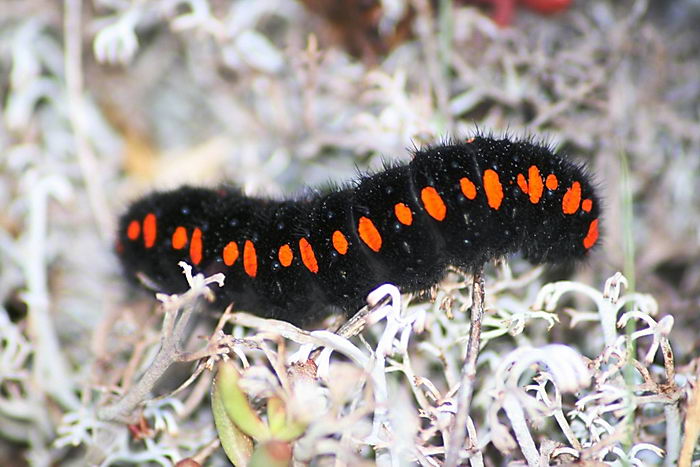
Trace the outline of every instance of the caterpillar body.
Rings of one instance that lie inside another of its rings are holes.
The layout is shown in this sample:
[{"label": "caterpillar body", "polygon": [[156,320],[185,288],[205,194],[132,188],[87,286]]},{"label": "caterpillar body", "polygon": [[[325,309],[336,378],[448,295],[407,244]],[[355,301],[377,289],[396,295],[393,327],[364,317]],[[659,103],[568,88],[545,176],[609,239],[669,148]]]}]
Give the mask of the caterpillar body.
[{"label": "caterpillar body", "polygon": [[119,255],[128,275],[141,274],[164,293],[179,293],[189,288],[177,262],[186,261],[205,275],[223,271],[227,279],[217,295],[236,308],[306,326],[333,312],[353,313],[360,308],[367,294],[382,283],[394,283],[403,292],[425,291],[440,280],[449,266],[471,271],[491,260],[520,250],[532,263],[559,263],[583,258],[599,241],[600,202],[589,174],[584,168],[531,141],[496,139],[480,135],[463,142],[452,142],[418,150],[409,163],[393,165],[338,188],[288,201],[249,197],[232,188],[209,189],[185,187],[172,191],[154,193],[134,203],[121,218],[117,242]]}]

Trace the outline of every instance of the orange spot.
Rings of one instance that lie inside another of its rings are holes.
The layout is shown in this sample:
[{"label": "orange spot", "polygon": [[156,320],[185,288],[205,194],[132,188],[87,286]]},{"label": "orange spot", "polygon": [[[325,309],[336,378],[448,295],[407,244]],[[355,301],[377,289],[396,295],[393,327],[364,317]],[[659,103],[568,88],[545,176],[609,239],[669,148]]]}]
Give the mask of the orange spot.
[{"label": "orange spot", "polygon": [[528,183],[530,200],[532,204],[537,204],[540,200],[542,196],[544,186],[541,174],[537,166],[531,165],[528,171]]},{"label": "orange spot", "polygon": [[333,243],[333,247],[336,251],[342,255],[348,252],[348,240],[339,229],[332,233],[334,234],[331,240]]},{"label": "orange spot", "polygon": [[562,202],[562,209],[564,214],[571,214],[575,213],[578,209],[581,201],[581,187],[579,182],[574,182],[570,188],[565,192]]},{"label": "orange spot", "polygon": [[526,180],[523,174],[519,173],[517,176],[517,183],[520,188],[523,192],[523,193],[528,194],[529,192],[529,188]]},{"label": "orange spot", "polygon": [[550,190],[556,190],[558,187],[558,181],[557,177],[553,174],[549,174],[546,179],[546,187]]},{"label": "orange spot", "polygon": [[586,249],[590,249],[596,242],[599,236],[598,223],[598,219],[595,219],[590,223],[588,231],[586,236],[583,240],[583,244]]},{"label": "orange spot", "polygon": [[335,249],[339,254],[344,255],[347,253],[348,247],[348,242],[346,238],[342,232],[335,230],[332,236],[332,243]]},{"label": "orange spot", "polygon": [[141,230],[139,221],[133,220],[129,223],[127,230],[127,236],[129,240],[136,240],[140,234],[140,230]]},{"label": "orange spot", "polygon": [[476,195],[476,187],[472,181],[465,177],[460,179],[460,187],[462,192],[465,197],[471,200],[475,199]]},{"label": "orange spot", "polygon": [[174,232],[172,236],[172,247],[177,250],[184,248],[187,242],[187,232],[184,226],[178,226]]},{"label": "orange spot", "polygon": [[278,257],[281,264],[285,267],[287,267],[291,265],[293,258],[293,254],[292,250],[288,244],[284,244],[279,248],[278,253]]},{"label": "orange spot", "polygon": [[502,187],[497,172],[491,169],[487,169],[484,173],[483,178],[483,183],[487,198],[488,204],[492,209],[498,210],[502,202],[504,196]]},{"label": "orange spot", "polygon": [[202,242],[202,233],[199,228],[195,228],[192,234],[189,251],[192,262],[197,265],[201,262],[202,258],[202,251],[203,247]]},{"label": "orange spot", "polygon": [[239,255],[239,250],[237,244],[234,242],[230,242],[224,247],[222,256],[226,266],[230,266],[234,264],[237,259]]},{"label": "orange spot", "polygon": [[317,261],[312,247],[306,238],[300,238],[299,243],[302,261],[308,270],[315,274],[319,270]]},{"label": "orange spot", "polygon": [[446,213],[446,205],[435,188],[429,186],[422,189],[421,194],[421,199],[426,210],[430,216],[439,221],[444,220]]},{"label": "orange spot", "polygon": [[369,218],[362,216],[359,220],[358,230],[360,239],[371,249],[376,252],[380,251],[382,244],[382,238],[374,223]]},{"label": "orange spot", "polygon": [[394,207],[394,211],[395,215],[399,222],[405,225],[410,226],[413,220],[413,216],[411,210],[406,204],[402,203],[397,203]]},{"label": "orange spot", "polygon": [[586,212],[590,212],[592,210],[592,206],[593,204],[591,199],[584,199],[581,205],[582,210]]},{"label": "orange spot", "polygon": [[466,141],[466,143],[473,143],[475,141],[475,137],[470,137],[472,138],[468,138]]},{"label": "orange spot", "polygon": [[244,244],[243,259],[243,263],[246,274],[252,278],[256,277],[258,264],[256,252],[255,247],[252,241],[246,240]]},{"label": "orange spot", "polygon": [[145,216],[143,223],[143,228],[144,244],[146,248],[151,248],[155,243],[157,231],[157,226],[156,217],[154,213],[150,213]]}]

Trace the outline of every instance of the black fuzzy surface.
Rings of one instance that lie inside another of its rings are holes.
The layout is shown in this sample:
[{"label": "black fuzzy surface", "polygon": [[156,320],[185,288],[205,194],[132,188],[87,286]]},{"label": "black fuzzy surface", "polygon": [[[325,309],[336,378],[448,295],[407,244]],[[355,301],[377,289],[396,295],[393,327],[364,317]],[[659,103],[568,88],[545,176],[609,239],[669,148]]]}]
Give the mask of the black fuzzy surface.
[{"label": "black fuzzy surface", "polygon": [[[167,192],[154,193],[134,203],[121,219],[117,249],[127,274],[142,274],[163,293],[185,292],[187,285],[178,261],[192,262],[189,246],[194,228],[202,231],[202,258],[194,270],[209,275],[220,271],[226,275],[225,286],[216,292],[225,305],[233,301],[235,308],[305,326],[333,312],[355,313],[371,290],[384,283],[394,283],[403,293],[424,290],[440,281],[449,265],[470,271],[491,260],[519,251],[534,263],[558,263],[583,259],[590,249],[583,244],[593,221],[600,217],[600,201],[589,173],[581,166],[532,141],[517,141],[480,136],[465,142],[449,142],[417,151],[409,164],[390,167],[381,172],[361,178],[350,185],[303,199],[280,201],[248,197],[230,188],[209,189],[186,187]],[[538,168],[543,182],[550,173],[558,179],[557,189],[544,188],[541,199],[534,204],[516,181],[519,173],[526,178],[532,165]],[[147,249],[142,238],[129,239],[126,232],[131,221],[141,222],[148,213],[154,213],[157,223],[155,244]],[[593,202],[589,213],[579,207],[572,215],[562,212],[562,198],[575,181],[581,185],[581,199]],[[483,179],[489,169],[497,173],[504,197],[497,209],[488,204]],[[421,199],[421,189],[434,187],[444,204],[445,214],[442,220],[430,215]],[[381,246],[376,252],[358,236],[358,221],[363,217],[371,220],[381,237]],[[254,244],[258,265],[254,278],[243,267],[244,245],[247,240]],[[303,263],[299,243],[304,238],[311,245],[317,265],[317,272]],[[185,248],[177,250],[172,247],[172,234],[178,226],[186,227],[189,241]],[[222,254],[225,245],[236,241],[240,254],[233,266],[224,265]],[[404,203],[412,212],[412,224],[400,223],[393,210],[397,203]],[[347,254],[340,254],[332,245],[333,232],[342,231],[348,242]],[[293,251],[293,261],[287,268],[280,263],[278,251],[286,243]],[[464,176],[476,185],[476,198],[467,199],[459,183]]]}]

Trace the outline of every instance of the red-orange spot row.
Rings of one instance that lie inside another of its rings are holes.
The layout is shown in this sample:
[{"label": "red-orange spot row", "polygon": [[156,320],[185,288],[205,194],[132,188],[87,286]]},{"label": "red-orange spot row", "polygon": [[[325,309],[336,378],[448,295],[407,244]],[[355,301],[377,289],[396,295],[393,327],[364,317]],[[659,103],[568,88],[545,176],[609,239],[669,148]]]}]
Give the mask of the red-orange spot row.
[{"label": "red-orange spot row", "polygon": [[127,230],[127,237],[128,239],[133,241],[137,239],[139,237],[141,229],[139,221],[133,220],[129,223]]},{"label": "red-orange spot row", "polygon": [[460,187],[463,194],[467,199],[471,200],[475,199],[476,195],[476,186],[472,181],[465,177],[460,179]]},{"label": "red-orange spot row", "polygon": [[581,202],[581,186],[579,182],[574,182],[570,188],[566,192],[562,200],[562,210],[564,214],[574,214],[578,209]]},{"label": "red-orange spot row", "polygon": [[446,212],[446,205],[435,188],[429,186],[422,189],[421,194],[421,199],[425,209],[430,216],[439,221],[445,220]]},{"label": "red-orange spot row", "polygon": [[143,230],[144,244],[146,248],[150,248],[154,246],[157,234],[157,224],[156,217],[154,213],[148,213],[145,217],[143,223]]},{"label": "red-orange spot row", "polygon": [[483,182],[488,204],[493,209],[498,210],[500,207],[504,196],[502,186],[497,173],[491,169],[487,169],[484,173],[483,178]]},{"label": "red-orange spot row", "polygon": [[347,239],[343,233],[337,230],[332,234],[332,242],[333,246],[338,253],[342,255],[346,254],[348,250],[348,243]]},{"label": "red-orange spot row", "polygon": [[410,226],[413,220],[413,215],[410,209],[406,204],[402,203],[397,203],[394,207],[394,211],[395,215],[399,222],[405,225]]},{"label": "red-orange spot row", "polygon": [[184,248],[188,240],[186,228],[182,226],[178,226],[175,230],[172,236],[172,247],[177,250]]},{"label": "red-orange spot row", "polygon": [[202,252],[203,248],[202,239],[202,233],[199,228],[195,228],[192,235],[189,252],[190,253],[190,257],[194,265],[198,265],[202,259]]},{"label": "red-orange spot row", "polygon": [[546,179],[546,187],[550,190],[556,190],[558,187],[558,181],[557,177],[553,174],[549,174]]},{"label": "red-orange spot row", "polygon": [[583,244],[586,249],[590,249],[596,242],[599,236],[598,223],[598,219],[594,219],[590,224],[587,234],[583,240]]},{"label": "red-orange spot row", "polygon": [[362,216],[359,220],[358,231],[360,239],[371,249],[376,252],[380,251],[382,244],[382,238],[374,223],[369,218]]},{"label": "red-orange spot row", "polygon": [[246,240],[244,244],[243,261],[244,269],[247,275],[253,278],[256,277],[258,264],[257,257],[255,247],[252,241]]},{"label": "red-orange spot row", "polygon": [[473,143],[475,141],[475,137],[471,137],[467,139],[466,142],[467,143]]},{"label": "red-orange spot row", "polygon": [[542,177],[539,170],[537,166],[531,165],[528,171],[528,179],[529,197],[532,204],[537,204],[540,200],[542,196],[544,187]]},{"label": "red-orange spot row", "polygon": [[301,238],[299,241],[301,256],[303,264],[307,267],[308,270],[315,274],[319,270],[317,261],[313,250],[310,244],[306,238]]},{"label": "red-orange spot row", "polygon": [[238,245],[234,242],[229,242],[224,248],[222,254],[224,262],[228,266],[232,266],[235,262],[239,256],[239,250]]},{"label": "red-orange spot row", "polygon": [[582,210],[586,212],[590,212],[592,210],[592,206],[593,204],[591,199],[584,199],[581,205]]},{"label": "red-orange spot row", "polygon": [[291,248],[288,244],[284,244],[279,248],[278,253],[278,258],[283,267],[287,267],[291,265],[293,258],[293,253]]}]

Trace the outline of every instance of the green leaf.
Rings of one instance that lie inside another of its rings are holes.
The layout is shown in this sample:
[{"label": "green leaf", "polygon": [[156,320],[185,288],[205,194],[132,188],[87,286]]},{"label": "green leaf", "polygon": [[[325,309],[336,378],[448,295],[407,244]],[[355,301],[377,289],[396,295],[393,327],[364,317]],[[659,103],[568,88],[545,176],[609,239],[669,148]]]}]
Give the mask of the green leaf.
[{"label": "green leaf", "polygon": [[268,440],[271,436],[269,427],[263,422],[249,404],[247,396],[239,387],[239,375],[238,371],[231,362],[220,362],[215,383],[216,390],[220,391],[222,404],[228,416],[235,425],[243,432],[258,441]]},{"label": "green leaf", "polygon": [[211,396],[212,404],[212,410],[217,431],[221,444],[227,456],[234,466],[241,467],[248,465],[253,452],[253,444],[252,439],[239,430],[229,417],[224,407],[221,394],[216,379],[212,386],[212,392]]},{"label": "green leaf", "polygon": [[292,455],[292,450],[290,444],[279,440],[269,440],[257,446],[250,460],[249,467],[287,467],[291,461]]},{"label": "green leaf", "polygon": [[272,437],[282,441],[291,441],[301,436],[307,427],[307,423],[302,423],[298,421],[288,419],[286,408],[282,399],[276,396],[268,398],[267,406],[268,420]]}]

